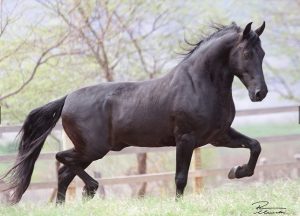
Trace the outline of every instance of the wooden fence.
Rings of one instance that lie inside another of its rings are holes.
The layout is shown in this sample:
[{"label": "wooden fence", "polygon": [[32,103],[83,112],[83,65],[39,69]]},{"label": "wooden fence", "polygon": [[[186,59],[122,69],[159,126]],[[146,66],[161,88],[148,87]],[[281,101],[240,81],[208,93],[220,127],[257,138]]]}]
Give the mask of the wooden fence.
[{"label": "wooden fence", "polygon": [[[105,178],[97,179],[99,183],[105,185],[138,183],[165,180],[174,180],[175,172],[163,172],[161,173],[155,173],[138,175],[122,176],[110,178]],[[194,168],[189,171],[189,178],[195,178],[195,191],[200,192],[203,177],[221,175],[226,175],[231,167],[215,169],[201,169],[200,148],[197,148],[194,153]],[[244,116],[268,114],[292,112],[298,112],[299,107],[295,106],[285,106],[287,107],[264,108],[260,109],[244,110],[237,111],[237,116]],[[271,169],[296,169],[300,177],[300,160],[299,154],[295,154],[295,160],[282,163],[270,164],[261,164],[256,167],[256,172],[262,172]],[[154,152],[175,151],[175,147],[146,148],[132,147],[128,147],[119,152],[109,152],[108,156]],[[283,135],[263,137],[256,137],[262,143],[268,143],[283,142],[296,141],[300,140],[300,134],[294,134],[290,135]],[[29,189],[45,189],[50,188],[52,189],[57,187],[57,183],[55,180],[51,182],[34,182],[30,184]],[[21,126],[0,126],[0,134],[5,133],[18,132]],[[56,152],[54,153],[43,153],[39,156],[39,160],[54,160]],[[0,163],[14,161],[16,155],[10,154],[12,155],[0,155]],[[56,130],[62,131],[62,127],[60,123],[53,129]],[[82,182],[77,182],[77,186],[82,186]],[[209,146],[205,146],[201,148],[212,148]],[[4,187],[4,185],[0,185],[0,189]]]},{"label": "wooden fence", "polygon": [[[122,176],[111,178],[105,178],[97,179],[100,183],[105,185],[120,184],[125,184],[163,180],[174,179],[174,172],[165,172],[161,173],[157,173],[138,175]],[[126,150],[118,152],[110,152],[107,154],[112,156],[116,155],[133,154],[141,153],[158,152],[171,151],[175,151],[174,147],[148,148],[128,147]],[[224,167],[226,168],[212,169],[199,169],[189,171],[189,178],[204,177],[218,175],[222,175],[228,172],[231,167]],[[281,163],[261,165],[258,165],[256,171],[269,169],[272,168],[283,168],[281,167],[290,168],[300,168],[300,161],[295,159],[295,161]],[[286,136],[282,136],[262,137],[257,139],[261,142],[266,143],[270,142],[272,143],[276,142],[289,141],[295,141],[300,140],[300,135],[284,135]],[[51,182],[30,183],[29,189],[54,188],[57,186],[55,181]],[[0,163],[7,162],[12,162],[15,158],[15,154],[9,155],[0,155]],[[42,153],[37,160],[53,160],[56,153]],[[201,148],[214,148],[216,147],[205,146]],[[298,154],[295,154],[295,158],[296,158]]]}]

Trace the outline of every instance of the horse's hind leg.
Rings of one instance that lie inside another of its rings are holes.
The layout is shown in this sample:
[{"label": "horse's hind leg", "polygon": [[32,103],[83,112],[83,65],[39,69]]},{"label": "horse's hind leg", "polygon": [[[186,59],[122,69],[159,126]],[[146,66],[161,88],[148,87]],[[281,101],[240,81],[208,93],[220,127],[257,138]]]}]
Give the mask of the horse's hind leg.
[{"label": "horse's hind leg", "polygon": [[[62,114],[62,124],[65,131],[68,136],[74,145],[73,149],[68,150],[57,153],[56,157],[58,161],[59,161],[69,168],[73,173],[83,180],[85,184],[83,194],[84,198],[91,198],[94,196],[99,184],[97,181],[84,171],[85,169],[90,163],[101,158],[107,154],[110,149],[109,140],[107,136],[109,132],[107,125],[107,120],[103,113],[97,110],[89,110],[87,115],[87,110],[83,110],[80,108],[81,111],[74,113],[77,108],[72,109],[71,108],[64,110]],[[92,107],[87,107],[88,110]],[[87,162],[88,165],[84,166]]]},{"label": "horse's hind leg", "polygon": [[[59,167],[58,176],[58,186],[56,203],[59,204],[65,202],[65,198],[67,189],[69,185],[72,181],[76,175],[75,173],[71,171],[71,170],[68,166],[64,165],[60,168]],[[91,163],[85,163],[81,165],[83,169],[84,169]]]},{"label": "horse's hind leg", "polygon": [[57,196],[56,203],[59,204],[65,202],[65,198],[67,189],[72,180],[74,179],[75,175],[67,166],[63,165],[63,166],[59,168],[58,173],[58,183]]},{"label": "horse's hind leg", "polygon": [[261,149],[260,143],[256,140],[248,137],[236,131],[232,128],[230,128],[229,132],[224,136],[219,139],[221,140],[214,143],[211,143],[215,146],[219,146],[233,148],[246,148],[250,149],[250,157],[248,163],[241,166],[237,166],[232,168],[229,173],[228,176],[229,179],[240,178],[251,176],[253,175],[259,155],[260,155]]},{"label": "horse's hind leg", "polygon": [[65,165],[68,170],[64,172],[70,172],[70,170],[73,174],[73,176],[70,174],[67,175],[66,182],[68,183],[69,179],[70,179],[76,175],[83,180],[84,184],[85,182],[84,190],[83,194],[85,198],[93,198],[99,185],[97,181],[84,171],[84,169],[93,161],[86,161],[82,159],[82,155],[81,155],[74,150],[76,149],[72,149],[64,151],[63,151],[56,154],[56,156],[57,160]]}]

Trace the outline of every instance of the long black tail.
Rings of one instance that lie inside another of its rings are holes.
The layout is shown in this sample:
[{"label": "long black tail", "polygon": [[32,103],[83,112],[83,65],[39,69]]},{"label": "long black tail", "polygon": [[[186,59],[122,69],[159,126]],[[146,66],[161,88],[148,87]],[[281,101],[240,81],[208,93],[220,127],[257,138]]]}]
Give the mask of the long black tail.
[{"label": "long black tail", "polygon": [[45,141],[47,137],[55,126],[61,115],[62,110],[65,102],[66,96],[65,97],[49,103],[41,107],[35,109],[30,112],[25,121],[20,132],[20,141],[18,155],[15,164],[6,174],[3,178],[8,178],[9,186],[7,190],[12,190],[13,192],[11,196],[10,203],[14,204],[19,202],[22,196],[27,189],[30,183],[31,178],[35,163],[39,155]]}]

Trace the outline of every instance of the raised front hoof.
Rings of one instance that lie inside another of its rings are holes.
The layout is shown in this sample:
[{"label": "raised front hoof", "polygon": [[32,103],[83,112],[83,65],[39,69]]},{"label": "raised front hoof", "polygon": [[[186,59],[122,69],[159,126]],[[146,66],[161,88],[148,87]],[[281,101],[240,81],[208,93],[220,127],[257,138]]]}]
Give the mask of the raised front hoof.
[{"label": "raised front hoof", "polygon": [[228,178],[230,179],[234,179],[238,177],[236,177],[236,172],[239,167],[240,166],[236,166],[232,168],[231,169],[228,174]]},{"label": "raised front hoof", "polygon": [[246,164],[242,166],[236,166],[231,169],[228,175],[228,178],[231,179],[237,178],[240,179],[238,178],[248,177],[252,176],[254,173],[253,171],[249,169],[247,164]]}]

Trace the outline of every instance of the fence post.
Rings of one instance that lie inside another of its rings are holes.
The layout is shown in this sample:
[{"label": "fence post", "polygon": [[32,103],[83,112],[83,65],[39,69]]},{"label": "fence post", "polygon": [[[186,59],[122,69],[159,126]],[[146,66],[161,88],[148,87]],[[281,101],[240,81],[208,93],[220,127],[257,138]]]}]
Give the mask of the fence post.
[{"label": "fence post", "polygon": [[[300,154],[295,154],[294,157],[298,163],[300,164]],[[299,177],[300,177],[300,169],[299,165],[298,165],[296,169],[296,176]]]},{"label": "fence post", "polygon": [[[138,155],[137,153],[138,170],[137,170],[139,175],[142,174],[146,174],[147,170],[147,153],[139,153]],[[144,197],[146,192],[147,184],[147,182],[143,182],[138,190],[138,197]]]},{"label": "fence post", "polygon": [[[267,175],[265,171],[263,169],[260,173],[260,180],[261,182],[265,182],[267,178]],[[263,166],[267,164],[267,159],[263,157],[262,157],[259,162],[260,165]]]},{"label": "fence post", "polygon": [[[55,199],[57,195],[58,188],[57,188],[53,189],[53,190],[50,197],[49,202],[53,202]],[[56,172],[56,179],[58,179],[58,175],[60,164],[56,159],[55,163],[56,169],[55,168]]]},{"label": "fence post", "polygon": [[[194,167],[195,171],[197,171],[201,169],[201,152],[200,148],[196,148],[194,151]],[[194,192],[196,193],[200,193],[203,185],[203,181],[202,177],[196,176],[194,179]]]},{"label": "fence post", "polygon": [[[67,191],[66,198],[68,198],[70,200],[74,200],[76,196],[76,176],[73,181],[70,184]],[[72,142],[67,135],[63,129],[62,132],[62,145],[63,151],[68,149],[73,148],[73,144]]]},{"label": "fence post", "polygon": [[[99,184],[99,188],[98,189],[100,197],[100,198],[104,199],[105,197],[105,190],[103,184]],[[94,177],[97,179],[101,179],[102,177],[101,172],[97,171],[92,172],[94,173]]]}]

